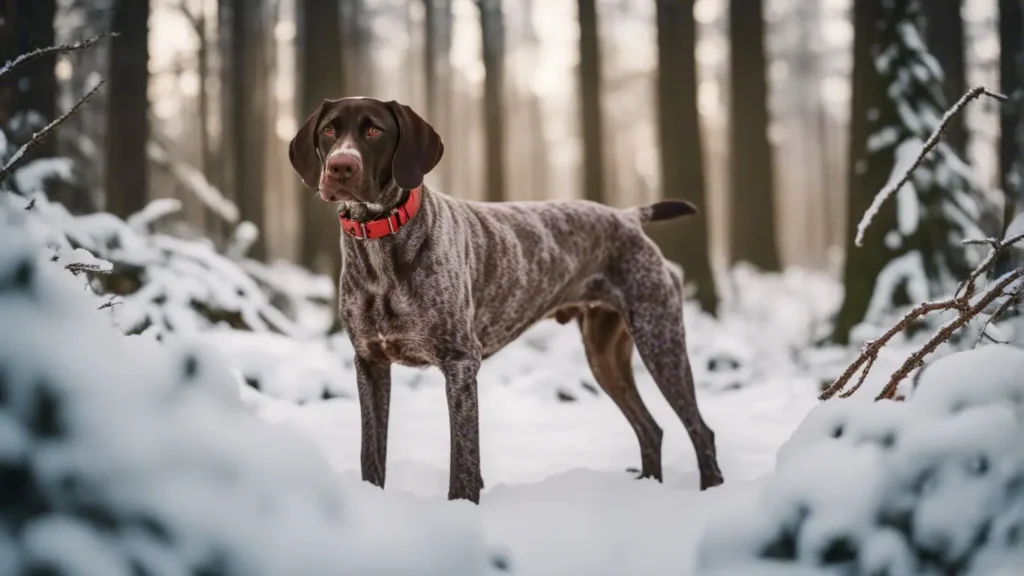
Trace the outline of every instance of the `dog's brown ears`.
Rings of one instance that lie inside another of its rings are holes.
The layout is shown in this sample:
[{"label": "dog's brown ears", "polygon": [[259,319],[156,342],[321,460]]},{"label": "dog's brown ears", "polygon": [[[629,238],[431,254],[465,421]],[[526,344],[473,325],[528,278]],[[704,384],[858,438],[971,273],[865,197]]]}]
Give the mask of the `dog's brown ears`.
[{"label": "dog's brown ears", "polygon": [[409,107],[393,100],[385,103],[396,119],[399,129],[398,142],[392,164],[392,172],[395,183],[404,190],[410,190],[422,184],[424,176],[430,172],[440,161],[444,151],[443,142],[432,126]]},{"label": "dog's brown ears", "polygon": [[289,158],[294,169],[299,175],[304,185],[312,189],[318,189],[321,170],[322,170],[321,161],[317,149],[317,126],[325,107],[330,101],[325,99],[318,107],[306,120],[299,129],[296,135],[291,141],[289,147]]}]

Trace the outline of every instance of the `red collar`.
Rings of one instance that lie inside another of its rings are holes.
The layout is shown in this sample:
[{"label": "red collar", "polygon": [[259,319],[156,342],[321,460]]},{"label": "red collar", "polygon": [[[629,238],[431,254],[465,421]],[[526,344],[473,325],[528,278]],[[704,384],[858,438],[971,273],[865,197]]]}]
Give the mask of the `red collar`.
[{"label": "red collar", "polygon": [[404,203],[396,207],[385,217],[370,221],[362,222],[339,216],[342,231],[350,237],[360,240],[382,238],[396,233],[416,215],[421,206],[422,194],[421,186],[410,190]]}]

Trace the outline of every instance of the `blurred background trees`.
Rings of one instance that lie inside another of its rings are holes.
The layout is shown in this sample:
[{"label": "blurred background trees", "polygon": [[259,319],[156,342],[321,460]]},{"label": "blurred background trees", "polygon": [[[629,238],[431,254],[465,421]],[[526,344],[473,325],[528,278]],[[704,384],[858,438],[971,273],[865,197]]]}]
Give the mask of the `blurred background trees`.
[{"label": "blurred background trees", "polygon": [[[710,312],[729,286],[729,267],[744,261],[770,272],[795,265],[829,269],[845,280],[850,298],[833,338],[844,342],[875,288],[886,238],[870,240],[874,247],[847,250],[857,219],[892,167],[863,159],[874,130],[870,119],[885,102],[887,85],[873,71],[880,0],[47,0],[8,0],[1,4],[0,49],[5,57],[114,30],[121,36],[91,52],[38,59],[0,85],[0,118],[12,139],[25,140],[103,77],[110,83],[101,95],[35,156],[71,158],[74,174],[50,183],[49,192],[75,212],[110,210],[124,217],[155,197],[178,197],[186,207],[175,232],[225,243],[240,220],[253,221],[261,232],[252,255],[269,260],[284,258],[335,277],[339,268],[337,225],[331,210],[300,186],[286,159],[287,140],[324,98],[364,95],[407,102],[433,123],[445,139],[446,157],[427,181],[454,196],[483,200],[586,198],[621,207],[676,196],[698,203],[702,216],[650,227],[667,258],[682,266],[695,297]],[[949,103],[974,83],[1016,94],[1020,83],[1021,7],[1019,0],[926,0],[910,21],[942,74],[933,83]],[[973,106],[949,129],[948,144],[974,173],[981,196],[1009,215],[1019,209],[1020,97],[1002,109],[987,101]]]}]

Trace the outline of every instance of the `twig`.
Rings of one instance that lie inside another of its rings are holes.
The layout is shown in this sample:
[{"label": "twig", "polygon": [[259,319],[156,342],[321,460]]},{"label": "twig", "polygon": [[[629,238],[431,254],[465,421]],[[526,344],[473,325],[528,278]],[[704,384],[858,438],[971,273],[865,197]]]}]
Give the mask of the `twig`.
[{"label": "twig", "polygon": [[894,394],[899,383],[915,368],[922,365],[924,357],[933,352],[943,342],[949,339],[952,334],[972,319],[999,297],[1004,295],[1003,291],[1011,284],[1024,276],[1024,266],[1007,275],[991,290],[986,293],[975,305],[960,313],[957,318],[942,328],[920,349],[908,358],[900,368],[891,377],[889,382],[881,392],[876,399],[891,399]]},{"label": "twig", "polygon": [[978,85],[969,91],[949,110],[944,114],[939,126],[929,137],[914,162],[895,185],[884,188],[877,194],[857,225],[857,232],[855,238],[855,245],[861,248],[864,234],[882,204],[902,187],[910,178],[912,174],[920,165],[928,153],[937,145],[951,120],[971,101],[983,95],[991,97],[1001,101],[1007,101],[1007,96],[993,92],[982,86]]},{"label": "twig", "polygon": [[96,94],[104,84],[104,81],[100,81],[96,86],[81,98],[65,113],[57,118],[34,135],[27,143],[20,147],[8,161],[0,171],[0,182],[4,181],[24,159],[28,153],[41,144],[48,134],[65,121]]},{"label": "twig", "polygon": [[974,348],[978,346],[983,338],[986,337],[997,343],[1001,343],[986,333],[992,323],[1012,306],[1020,302],[1021,297],[1024,292],[1024,283],[1023,283],[1015,289],[1006,300],[999,305],[996,309],[986,320],[982,327],[979,335],[974,344]]},{"label": "twig", "polygon": [[877,339],[868,343],[858,357],[835,382],[820,394],[819,400],[827,400],[833,396],[846,385],[859,368],[867,363],[869,368],[874,361],[880,351],[891,339],[904,330],[914,321],[934,311],[956,309],[960,304],[955,298],[941,301],[922,304],[908,312],[898,323]]},{"label": "twig", "polygon": [[88,39],[80,43],[46,47],[42,48],[20,55],[0,68],[0,78],[1,78],[20,65],[40,57],[56,53],[79,51],[87,49],[99,41],[107,37],[116,37],[118,33],[105,33]]},{"label": "twig", "polygon": [[860,388],[866,379],[868,373],[871,369],[878,355],[873,355],[868,360],[866,365],[861,372],[861,374],[856,384],[849,390],[840,395],[841,398],[848,398]]},{"label": "twig", "polygon": [[106,274],[110,271],[95,264],[73,262],[65,265],[65,269],[75,275],[83,272],[90,273],[95,273]]}]

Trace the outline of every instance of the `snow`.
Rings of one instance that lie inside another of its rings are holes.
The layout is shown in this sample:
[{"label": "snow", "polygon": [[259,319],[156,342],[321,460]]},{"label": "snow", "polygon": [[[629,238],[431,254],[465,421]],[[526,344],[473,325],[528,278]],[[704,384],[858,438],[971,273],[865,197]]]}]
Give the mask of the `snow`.
[{"label": "snow", "polygon": [[1024,452],[1020,443],[1024,427],[1024,351],[999,344],[940,358],[925,372],[909,401],[876,403],[857,398],[829,401],[814,409],[779,452],[776,472],[761,488],[754,502],[743,499],[712,521],[702,539],[698,573],[712,573],[731,565],[745,566],[749,574],[773,573],[780,563],[792,563],[824,573],[855,568],[855,573],[923,574],[938,573],[991,574],[1017,566],[1024,558],[1020,527],[1024,522]]},{"label": "snow", "polygon": [[[877,194],[857,225],[857,232],[855,238],[855,243],[857,247],[861,246],[864,234],[881,207],[890,196],[897,191],[897,187],[901,182],[904,175],[914,164],[920,154],[923,144],[918,138],[910,138],[901,142],[895,149],[895,159],[893,169],[886,184]],[[909,220],[910,215],[904,215],[901,220]]]},{"label": "snow", "polygon": [[427,502],[369,510],[349,495],[313,446],[294,433],[262,421],[248,413],[221,355],[185,337],[168,336],[163,343],[122,335],[96,307],[100,300],[51,260],[17,213],[7,212],[0,230],[0,361],[3,400],[0,427],[5,489],[0,495],[0,544],[9,573],[116,574],[146,573],[299,574],[326,573],[391,574],[485,574],[490,562],[476,519],[454,507],[444,510]]}]

